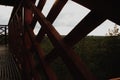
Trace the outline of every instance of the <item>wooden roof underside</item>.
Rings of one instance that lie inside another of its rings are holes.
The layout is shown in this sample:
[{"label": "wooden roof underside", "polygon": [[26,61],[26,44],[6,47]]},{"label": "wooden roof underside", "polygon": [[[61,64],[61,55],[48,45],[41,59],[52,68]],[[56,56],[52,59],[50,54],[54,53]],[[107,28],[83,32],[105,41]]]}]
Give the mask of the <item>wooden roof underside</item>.
[{"label": "wooden roof underside", "polygon": [[0,5],[13,6],[17,3],[18,3],[18,0],[0,0]]},{"label": "wooden roof underside", "polygon": [[74,1],[88,8],[92,11],[93,11],[99,15],[100,15],[106,18],[107,19],[108,19],[120,25],[120,13],[119,8],[120,10],[120,5],[118,1],[116,0],[71,0]]},{"label": "wooden roof underside", "polygon": [[[77,2],[77,3],[86,7],[93,11],[95,11],[95,13],[99,14],[114,22],[118,24],[120,24],[120,17],[119,19],[120,15],[119,7],[120,9],[119,2],[116,0],[117,1],[111,0],[73,0],[71,1]],[[18,4],[20,0],[0,0],[0,5],[14,6],[17,2]],[[64,0],[66,1],[68,0]]]}]

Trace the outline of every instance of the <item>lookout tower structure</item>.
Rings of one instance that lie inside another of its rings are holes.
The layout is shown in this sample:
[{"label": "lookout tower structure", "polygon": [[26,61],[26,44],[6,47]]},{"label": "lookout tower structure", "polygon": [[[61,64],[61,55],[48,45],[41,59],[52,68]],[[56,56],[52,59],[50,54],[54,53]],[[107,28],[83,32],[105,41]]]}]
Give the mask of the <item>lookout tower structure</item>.
[{"label": "lookout tower structure", "polygon": [[[13,10],[11,16],[9,20],[8,28],[9,36],[8,35],[9,40],[8,42],[10,51],[14,57],[17,63],[17,65],[21,71],[23,75],[22,76],[22,80],[41,80],[42,75],[39,72],[40,69],[42,69],[44,73],[47,80],[58,80],[57,76],[53,70],[50,65],[56,58],[60,57],[66,65],[68,69],[73,77],[74,80],[98,80],[92,74],[85,64],[83,62],[81,58],[77,55],[72,47],[76,44],[90,32],[98,26],[107,19],[108,19],[118,24],[120,24],[120,13],[118,9],[120,8],[118,3],[120,3],[118,1],[110,0],[82,0],[70,0],[76,3],[84,6],[91,10],[91,11],[83,20],[79,22],[69,34],[64,37],[61,36],[56,30],[52,24],[54,22],[64,6],[65,6],[68,0],[55,0],[55,1],[51,9],[46,17],[41,12],[47,0],[39,0],[38,5],[35,5],[36,0],[1,0],[0,3],[2,5],[13,6]],[[43,39],[44,39],[45,35],[46,33],[51,42],[54,48],[50,51],[52,52],[46,54],[45,51],[41,48],[40,44]],[[37,22],[40,24],[41,28],[36,36],[34,32],[33,31]]]}]

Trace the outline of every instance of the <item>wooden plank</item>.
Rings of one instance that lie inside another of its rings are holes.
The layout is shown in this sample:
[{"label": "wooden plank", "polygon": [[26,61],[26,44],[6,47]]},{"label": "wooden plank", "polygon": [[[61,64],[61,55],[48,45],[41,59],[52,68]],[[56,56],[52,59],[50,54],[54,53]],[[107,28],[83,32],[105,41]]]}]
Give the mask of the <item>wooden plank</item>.
[{"label": "wooden plank", "polygon": [[39,42],[40,43],[44,38],[46,31],[46,29],[45,28],[41,28],[37,36],[36,37],[37,42]]},{"label": "wooden plank", "polygon": [[119,2],[118,1],[110,0],[98,0],[100,1],[92,0],[86,0],[88,1],[80,0],[71,0],[81,5],[83,5],[83,6],[88,8],[88,9],[96,11],[96,13],[105,17],[107,18],[105,19],[108,19],[120,25],[120,12],[118,10],[119,6]]},{"label": "wooden plank", "polygon": [[[46,0],[39,0],[39,2],[37,7],[41,12],[46,2]],[[31,25],[30,26],[34,29],[35,26],[37,22],[37,16],[35,14],[31,22]]]},{"label": "wooden plank", "polygon": [[50,11],[47,17],[48,20],[52,23],[53,23],[63,8],[67,2],[69,0],[56,0],[56,1]]},{"label": "wooden plank", "polygon": [[22,4],[22,0],[18,3],[20,4],[16,4],[13,8],[13,10],[10,17],[8,25],[11,23],[12,17],[13,19],[15,15],[16,15]]},{"label": "wooden plank", "polygon": [[0,5],[9,6],[13,6],[17,3],[19,3],[19,0],[11,0],[13,1],[7,0],[1,0],[0,3]]},{"label": "wooden plank", "polygon": [[[21,80],[19,73],[20,74],[19,70],[17,73],[16,70],[18,69],[14,62],[14,60],[12,58],[11,54],[7,52],[10,52],[8,51],[9,49],[5,46],[0,46],[0,53],[1,51],[0,56],[0,79],[2,80]],[[15,76],[16,76],[17,79],[15,79],[14,75]],[[13,73],[16,72],[15,74]]]},{"label": "wooden plank", "polygon": [[[69,0],[63,0],[65,1],[59,0],[57,0],[54,4],[47,16],[46,19],[47,17],[47,21],[48,19],[51,23],[52,24],[55,20],[57,16],[58,16],[60,12],[67,2]],[[46,32],[47,31],[43,28],[45,27],[42,27],[38,34],[36,38],[40,43],[43,38]]]},{"label": "wooden plank", "polygon": [[[78,42],[84,37],[91,31],[95,28],[105,20],[106,19],[101,16],[97,15],[93,12],[89,13],[75,28],[75,30],[73,30],[66,36],[65,36],[64,40],[69,46],[73,46]],[[54,52],[57,52],[58,54],[59,50],[58,52],[54,50],[53,49],[50,53],[50,54],[47,55],[46,58],[47,61],[51,61],[55,59],[54,55],[57,54]],[[53,56],[53,58],[49,58],[52,57]]]},{"label": "wooden plank", "polygon": [[[28,58],[26,63],[24,63],[29,65],[26,65],[27,68],[30,67],[28,71],[26,71],[28,75],[28,79],[33,79],[31,78],[38,80],[42,79],[39,77],[41,76],[35,75],[37,76],[33,75],[37,73],[37,70],[35,69],[36,65],[34,60],[33,57],[32,52],[30,52],[30,48],[31,48],[33,43],[32,43],[28,33],[27,30],[26,26],[27,28],[28,26],[26,25],[29,25],[31,23],[32,19],[32,12],[29,10],[25,10],[25,12],[27,16],[25,16],[25,33],[26,35],[24,37],[25,42],[24,42],[26,46],[25,48],[27,55],[26,53],[25,58]],[[30,26],[29,27],[30,29]],[[29,41],[29,42],[28,43],[28,41]]]},{"label": "wooden plank", "polygon": [[44,52],[40,46],[40,44],[36,42],[35,38],[35,34],[33,32],[31,28],[27,28],[28,30],[29,36],[31,40],[32,43],[33,41],[33,48],[32,48],[34,52],[35,52],[38,57],[39,61],[39,64],[42,65],[44,71],[46,75],[47,79],[52,80],[57,80],[56,76],[52,69],[51,68],[48,63],[45,62],[44,57],[45,53]]},{"label": "wooden plank", "polygon": [[[42,53],[41,50],[40,46],[38,47],[39,46],[35,46],[38,45],[40,44],[37,44],[35,45],[35,41],[34,42],[35,36],[32,30],[31,26],[29,26],[30,24],[28,23],[31,23],[30,16],[31,18],[31,15],[27,15],[27,14],[31,14],[31,10],[30,13],[28,10],[24,12],[26,12],[25,21],[26,26],[25,24],[25,26],[27,31],[26,31],[30,40],[30,41],[32,44],[33,45],[29,47],[32,47],[34,44],[35,50],[36,52],[39,57],[39,65],[40,63],[43,67],[43,71],[44,70],[46,74],[46,78],[47,76],[49,80],[57,80],[55,74],[54,73],[47,63],[45,63],[44,58],[42,55],[43,51]],[[31,65],[33,68],[34,66],[32,63],[34,63],[30,60],[32,59],[29,59],[31,63]],[[33,70],[36,70],[36,72],[32,73],[34,74],[38,73],[37,70],[35,69]],[[38,77],[39,76],[34,75],[37,77]],[[25,36],[25,38],[26,38],[26,37]],[[29,44],[28,43],[28,45],[29,45]],[[37,78],[37,79],[38,79],[39,78]]]},{"label": "wooden plank", "polygon": [[69,46],[73,46],[74,45],[78,42],[89,33],[103,22],[107,19],[106,18],[100,15],[98,15],[93,11],[89,13],[76,27],[66,36],[65,36],[64,40]]},{"label": "wooden plank", "polygon": [[7,25],[0,25],[1,28],[1,26],[4,27],[9,26]]},{"label": "wooden plank", "polygon": [[64,53],[62,54],[61,52],[61,56],[64,61],[67,65],[71,72],[74,76],[74,77],[76,80],[80,79],[91,80],[96,80],[93,76],[85,66],[85,65],[81,60],[78,55],[76,55],[74,51],[69,46],[65,45],[65,44],[62,40],[62,38],[59,34],[51,24],[49,21],[47,21],[43,14],[39,11],[37,9],[34,4],[30,3],[29,6],[31,6],[32,10],[38,15],[38,20],[41,25],[45,27],[44,28],[47,30],[47,34],[54,46]]}]

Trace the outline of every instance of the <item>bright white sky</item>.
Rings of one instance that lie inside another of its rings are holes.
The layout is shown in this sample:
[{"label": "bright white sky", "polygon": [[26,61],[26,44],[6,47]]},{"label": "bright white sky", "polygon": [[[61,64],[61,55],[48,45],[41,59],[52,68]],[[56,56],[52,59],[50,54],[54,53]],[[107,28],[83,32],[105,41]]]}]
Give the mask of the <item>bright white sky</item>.
[{"label": "bright white sky", "polygon": [[[76,25],[90,12],[90,10],[70,0],[69,0],[67,4],[66,4],[61,12],[53,24],[57,30],[61,35],[65,35],[69,33],[74,27]],[[115,25],[116,24],[108,20],[106,20],[106,21],[99,26],[99,27],[92,31],[89,35],[98,36],[105,36],[106,32],[108,32],[109,27],[110,29],[114,27]],[[4,25],[8,24],[9,18],[11,14],[12,9],[13,9],[12,7],[4,6],[0,6],[0,24]],[[43,11],[42,11],[45,16],[47,16],[48,13],[55,0],[47,0],[47,2],[44,8],[43,7]],[[40,28],[38,23],[34,31],[37,33]]]}]

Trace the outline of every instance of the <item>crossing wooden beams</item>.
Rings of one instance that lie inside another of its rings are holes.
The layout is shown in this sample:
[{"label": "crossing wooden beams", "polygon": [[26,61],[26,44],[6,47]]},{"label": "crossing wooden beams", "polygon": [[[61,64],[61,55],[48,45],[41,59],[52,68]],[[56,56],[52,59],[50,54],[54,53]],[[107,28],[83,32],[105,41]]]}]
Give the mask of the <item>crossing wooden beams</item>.
[{"label": "crossing wooden beams", "polygon": [[[68,1],[69,0],[56,0],[53,5],[46,18],[42,13],[42,10],[47,0],[39,0],[37,7],[34,0],[25,0],[19,4],[21,4],[22,5],[17,5],[14,7],[12,15],[9,23],[10,45],[14,54],[19,59],[25,74],[28,77],[23,79],[29,79],[40,80],[41,78],[40,72],[38,68],[42,68],[47,79],[50,80],[58,80],[57,76],[54,72],[50,65],[56,58],[60,57],[67,66],[73,76],[74,80],[96,80],[96,79],[91,73],[79,56],[74,52],[73,46],[76,44],[90,32],[98,26],[107,19],[114,20],[117,24],[120,20],[120,18],[118,18],[119,14],[118,14],[116,9],[113,9],[117,7],[116,5],[114,6],[111,1],[108,3],[108,7],[105,5],[108,1],[101,0],[97,2],[94,0],[87,0],[86,2],[83,0],[71,0],[86,7],[92,10],[91,11],[81,22],[79,22],[71,32],[63,38],[56,30],[52,24],[56,19],[59,14]],[[51,52],[46,55],[45,51],[42,49],[40,44],[43,39],[44,39],[45,35],[49,38],[54,47],[51,51]],[[36,36],[34,32],[33,31],[37,22],[38,21],[41,27],[41,28]],[[105,4],[101,7],[98,3],[102,4],[103,3]],[[15,47],[16,47],[19,42],[20,50],[18,46],[16,49]],[[37,56],[37,62],[35,57],[33,56]],[[108,9],[108,12],[105,10]],[[21,49],[23,52],[20,52]],[[113,12],[111,11],[115,11],[115,13]],[[116,4],[115,1],[114,4]],[[108,15],[106,14],[109,13]],[[14,39],[16,38],[17,40]]]},{"label": "crossing wooden beams", "polygon": [[73,46],[74,45],[89,33],[103,22],[107,19],[106,18],[100,15],[99,15],[93,11],[92,11],[77,25],[64,39],[64,40],[69,46]]},{"label": "crossing wooden beams", "polygon": [[[57,14],[56,13],[55,11],[59,8],[57,7],[52,6],[54,7],[50,10],[54,13],[51,13],[51,15],[49,14],[48,16],[53,16],[49,18],[50,17],[45,18],[45,17],[41,12],[33,3],[29,1],[29,4],[28,5],[35,15],[37,15],[37,19],[39,23],[40,23],[42,27],[41,30],[43,27],[45,32],[43,32],[43,36],[46,33],[51,41],[54,47],[54,50],[53,51],[57,52],[53,54],[58,55],[55,57],[57,58],[57,56],[59,56],[63,59],[64,63],[66,64],[76,80],[82,79],[85,80],[96,80],[93,76],[85,66],[85,64],[81,61],[80,57],[77,56],[72,48],[73,47],[68,46],[64,41],[62,37],[55,29],[53,25],[51,24],[59,13],[60,13],[61,10],[60,10],[59,10]],[[61,0],[60,2],[56,2],[54,6],[58,6],[60,5],[56,5],[56,4],[60,3],[58,4],[61,4]],[[45,61],[47,64],[51,64],[46,62],[48,62],[50,61],[46,61],[44,58],[43,61]],[[37,36],[40,36],[40,32],[41,33],[40,31],[39,34]],[[62,7],[65,5],[61,6],[61,8],[62,10]],[[55,17],[52,15],[56,15],[56,16]],[[36,50],[38,51],[41,49]],[[48,54],[51,55],[50,53]],[[52,55],[52,57],[53,56],[55,55]],[[39,39],[40,37],[39,38],[37,37]],[[61,54],[58,54],[59,53]]]}]

